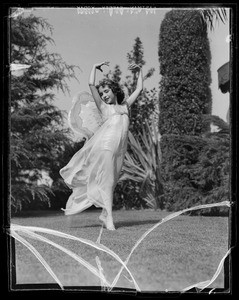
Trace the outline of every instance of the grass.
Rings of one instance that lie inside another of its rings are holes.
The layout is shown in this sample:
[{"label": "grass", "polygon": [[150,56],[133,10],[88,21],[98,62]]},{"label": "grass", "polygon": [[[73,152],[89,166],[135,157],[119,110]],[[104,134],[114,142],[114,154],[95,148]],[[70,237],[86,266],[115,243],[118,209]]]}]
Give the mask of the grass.
[{"label": "grass", "polygon": [[[228,250],[228,217],[210,217],[181,215],[159,226],[148,235],[136,249],[132,255],[127,265],[142,291],[179,291],[193,284],[210,279],[214,274],[222,258]],[[155,211],[149,210],[114,211],[114,220],[117,231],[112,232],[104,229],[101,238],[101,243],[115,252],[124,261],[139,238],[151,227],[170,213],[163,211]],[[36,215],[12,218],[12,223],[20,225],[43,227],[60,231],[96,242],[100,232],[101,226],[98,218],[100,210],[88,210],[77,215],[69,216],[64,216],[62,212],[50,213],[43,213]],[[83,266],[59,250],[42,242],[24,237],[42,254],[64,286],[100,286],[100,280]],[[16,268],[17,284],[48,283],[56,283],[30,251],[16,240]],[[47,237],[79,255],[97,268],[96,255],[100,258],[103,273],[108,281],[112,282],[122,266],[111,256],[81,243],[47,235]],[[133,283],[129,281],[129,275],[124,269],[115,287],[134,288]],[[219,276],[210,287],[217,288],[224,288],[223,269]]]}]

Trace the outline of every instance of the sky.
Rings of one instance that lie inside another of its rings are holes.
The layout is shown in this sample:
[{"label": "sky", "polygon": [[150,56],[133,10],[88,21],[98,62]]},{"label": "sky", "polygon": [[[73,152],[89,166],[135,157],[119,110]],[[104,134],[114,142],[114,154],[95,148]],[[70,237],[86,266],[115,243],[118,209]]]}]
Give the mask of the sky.
[{"label": "sky", "polygon": [[[150,68],[155,67],[155,72],[153,76],[145,81],[144,86],[149,89],[154,87],[158,88],[158,84],[160,80],[160,68],[158,60],[158,45],[160,29],[160,25],[167,11],[171,10],[171,8],[149,9],[139,7],[132,9],[128,8],[121,11],[117,9],[102,8],[97,10],[92,8],[87,9],[82,7],[68,8],[43,8],[39,7],[24,12],[25,15],[32,13],[45,19],[53,28],[53,32],[52,37],[56,45],[49,46],[49,50],[60,54],[66,63],[79,66],[80,70],[75,71],[79,82],[72,80],[68,82],[70,94],[64,94],[60,92],[56,92],[56,96],[55,105],[61,109],[68,112],[72,104],[72,99],[76,93],[86,91],[90,92],[88,85],[89,74],[93,64],[105,61],[110,61],[110,66],[103,69],[105,74],[114,69],[115,65],[118,64],[122,72],[122,78],[129,74],[127,70],[127,53],[131,51],[136,37],[139,37],[142,42],[144,49],[144,60],[147,62],[143,68],[144,75]],[[224,24],[221,22],[215,23],[215,29],[208,33],[212,55],[211,68],[212,81],[211,88],[213,101],[212,114],[219,116],[226,121],[226,116],[230,100],[229,93],[223,94],[218,87],[218,75],[217,71],[220,66],[229,61],[230,55],[229,40],[229,20]],[[97,76],[97,81],[102,78],[102,74],[98,71]]]}]

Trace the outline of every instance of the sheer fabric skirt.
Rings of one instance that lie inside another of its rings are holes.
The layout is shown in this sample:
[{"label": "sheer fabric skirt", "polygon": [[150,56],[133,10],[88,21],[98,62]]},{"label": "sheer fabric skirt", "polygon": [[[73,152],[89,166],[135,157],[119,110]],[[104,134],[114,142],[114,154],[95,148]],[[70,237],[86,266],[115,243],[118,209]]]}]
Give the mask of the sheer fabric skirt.
[{"label": "sheer fabric skirt", "polygon": [[119,114],[110,117],[99,129],[72,158],[66,166],[60,170],[60,174],[63,178],[66,184],[72,189],[72,193],[67,202],[65,210],[65,215],[76,214],[94,205],[98,207],[106,208],[109,201],[112,201],[113,191],[118,180],[121,171],[126,150],[127,150],[127,141],[129,120],[127,114],[119,115]]}]

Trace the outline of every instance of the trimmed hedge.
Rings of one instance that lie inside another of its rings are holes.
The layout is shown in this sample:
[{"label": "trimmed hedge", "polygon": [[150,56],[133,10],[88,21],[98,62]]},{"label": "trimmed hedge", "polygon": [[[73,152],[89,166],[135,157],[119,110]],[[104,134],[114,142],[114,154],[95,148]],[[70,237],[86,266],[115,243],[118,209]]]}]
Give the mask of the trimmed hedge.
[{"label": "trimmed hedge", "polygon": [[[219,202],[229,199],[229,154],[230,144],[229,133],[222,130],[218,133],[210,134],[210,123],[212,104],[212,98],[210,89],[211,79],[210,70],[211,56],[209,42],[207,35],[207,27],[202,25],[199,12],[192,10],[172,10],[166,14],[160,29],[159,46],[159,53],[160,71],[162,78],[160,83],[159,104],[159,129],[162,136],[160,142],[162,154],[161,173],[163,178],[164,192],[164,205],[166,210],[175,211],[202,204]],[[193,214],[220,214],[229,210],[224,208],[195,211]]]},{"label": "trimmed hedge", "polygon": [[[206,29],[202,30],[200,21],[196,16],[195,11],[174,10],[167,13],[161,25],[159,40],[159,52],[160,71],[162,78],[160,83],[159,104],[160,117],[159,121],[160,134],[175,134],[198,135],[202,133],[202,114],[211,114],[212,100],[210,88],[211,80],[210,68],[211,58],[209,42]],[[193,14],[193,18],[188,18],[189,13]]]}]

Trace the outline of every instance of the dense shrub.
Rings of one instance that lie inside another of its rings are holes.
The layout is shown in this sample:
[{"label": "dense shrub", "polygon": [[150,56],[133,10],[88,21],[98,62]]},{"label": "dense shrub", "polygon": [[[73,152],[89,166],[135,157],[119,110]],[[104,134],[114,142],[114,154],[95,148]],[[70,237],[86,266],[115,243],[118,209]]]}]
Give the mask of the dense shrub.
[{"label": "dense shrub", "polygon": [[[192,206],[223,201],[229,199],[229,183],[230,161],[229,153],[230,143],[229,134],[223,135],[219,133],[215,133],[208,136],[201,137],[191,136],[165,135],[162,137],[161,144],[163,156],[162,159],[161,172],[164,184],[164,195],[167,200],[165,204],[165,208],[172,211],[188,208]],[[223,212],[228,210],[223,208],[218,209],[214,208],[210,212]]]},{"label": "dense shrub", "polygon": [[158,55],[159,53],[160,71],[162,78],[160,83],[159,104],[160,117],[159,121],[160,134],[175,134],[198,135],[202,133],[202,114],[206,114],[211,113],[211,107],[212,103],[210,87],[211,82],[210,67],[211,57],[209,43],[206,29],[201,31],[201,24],[194,14],[192,19],[187,23],[189,11],[179,10],[174,10],[167,13],[160,27],[159,48]]},{"label": "dense shrub", "polygon": [[[221,130],[217,133],[210,134],[211,113],[212,101],[210,88],[211,80],[210,69],[211,57],[209,43],[207,35],[207,27],[202,25],[200,13],[194,10],[172,10],[166,14],[160,29],[159,50],[160,71],[162,78],[160,83],[159,104],[159,129],[162,136],[160,143],[162,155],[161,173],[163,177],[165,208],[172,211],[178,210],[201,204],[218,202],[229,199],[229,156],[230,142],[227,124],[218,117],[213,118]],[[220,213],[228,209],[216,209],[198,211],[194,213]]]},{"label": "dense shrub", "polygon": [[114,191],[114,194],[113,209],[137,209],[146,208],[147,206],[146,202],[145,202],[140,194],[140,183],[134,181],[129,179],[130,180],[124,181],[118,182],[118,183]]}]

